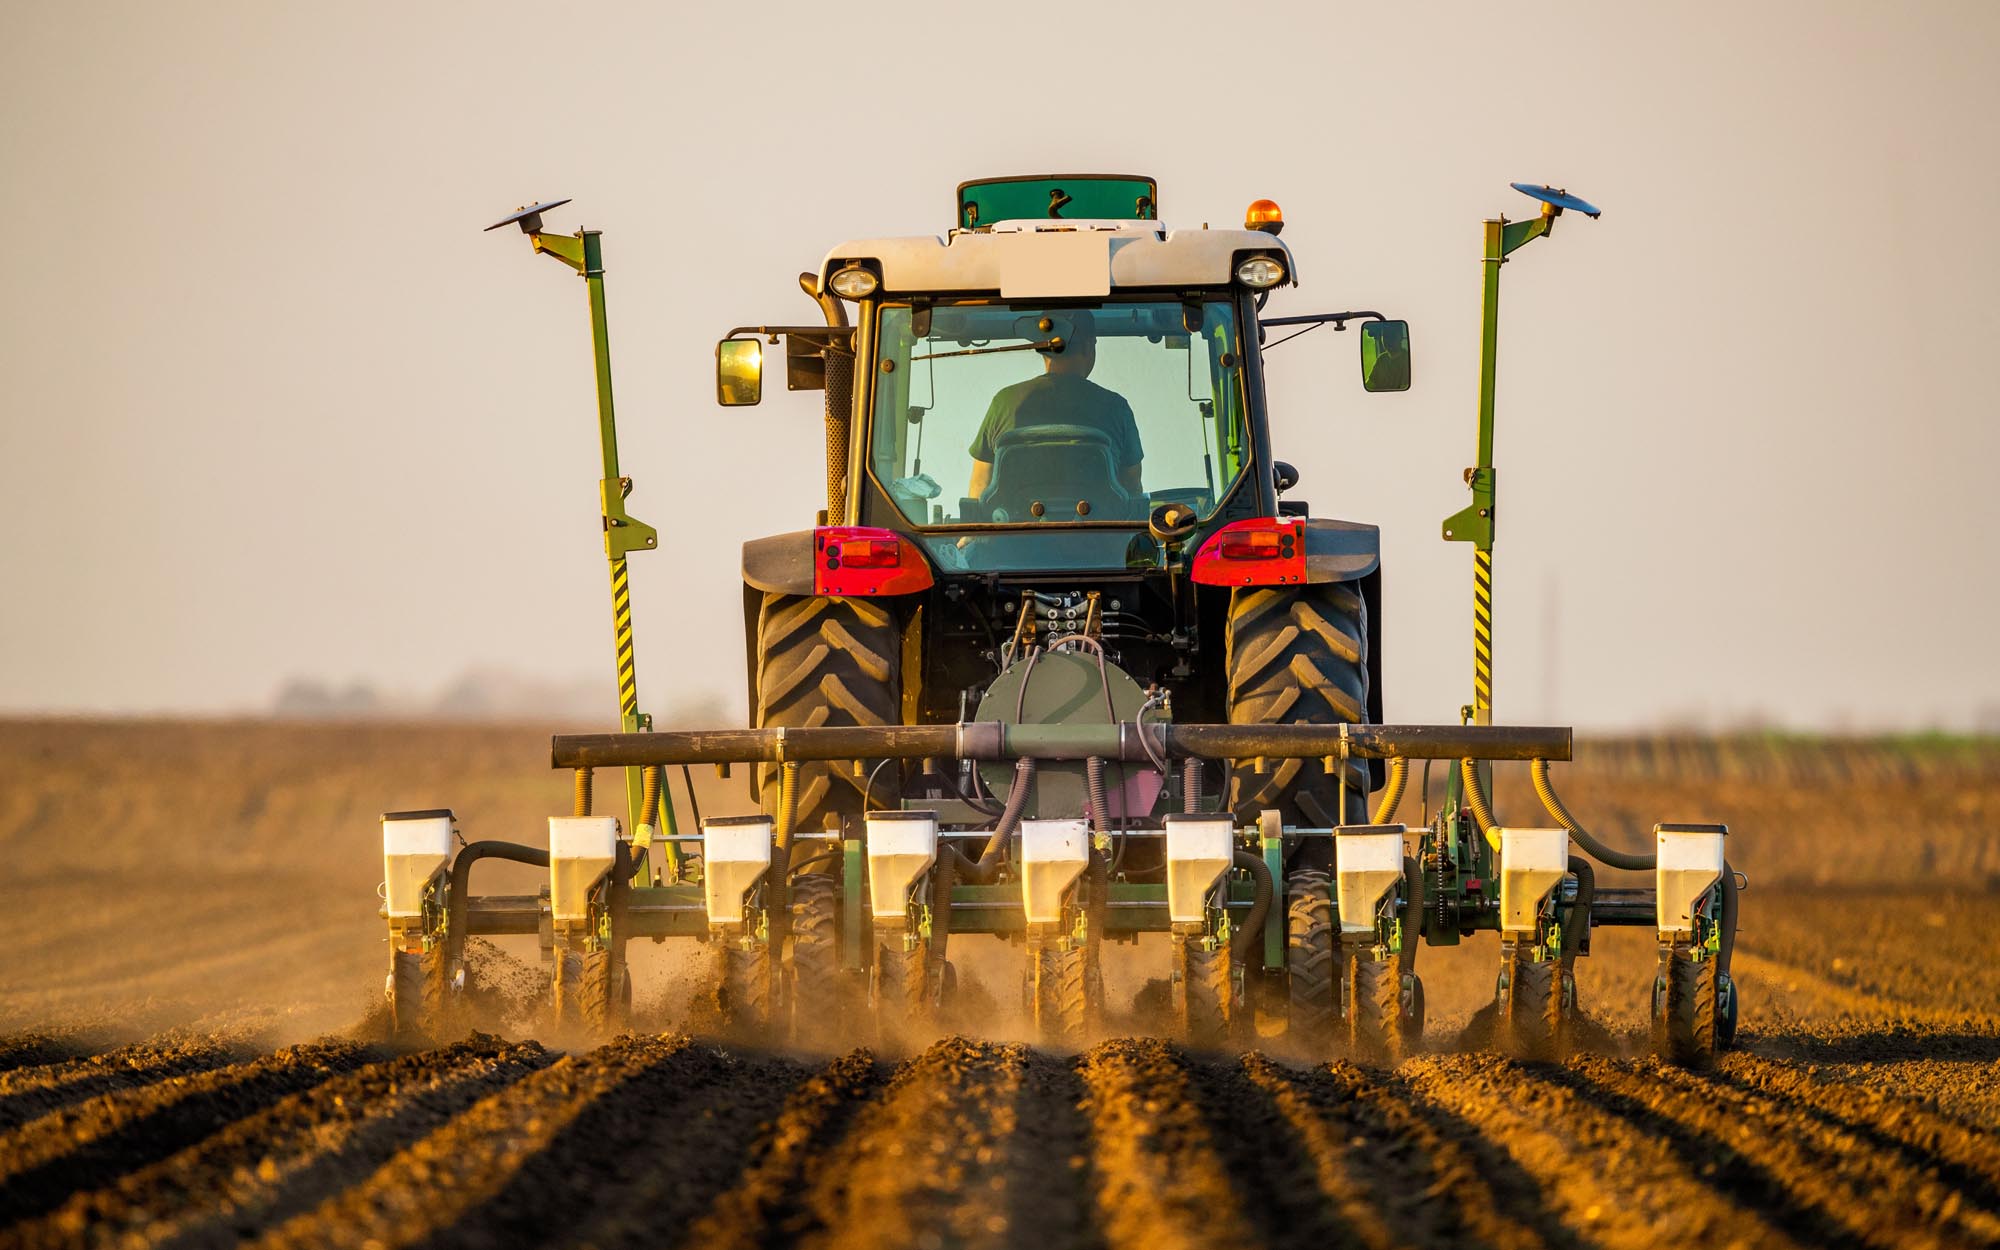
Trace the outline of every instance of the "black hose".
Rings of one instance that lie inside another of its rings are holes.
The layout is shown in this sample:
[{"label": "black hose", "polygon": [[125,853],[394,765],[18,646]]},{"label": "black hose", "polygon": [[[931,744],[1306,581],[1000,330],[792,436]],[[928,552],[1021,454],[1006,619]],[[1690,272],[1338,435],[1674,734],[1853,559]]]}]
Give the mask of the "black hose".
[{"label": "black hose", "polygon": [[1585,859],[1578,856],[1569,856],[1567,869],[1577,877],[1576,896],[1571,910],[1570,923],[1563,931],[1561,959],[1566,967],[1571,966],[1581,949],[1590,929],[1595,889],[1594,867]]},{"label": "black hose", "polygon": [[1007,845],[1024,812],[1034,784],[1035,762],[1032,757],[1023,757],[1017,761],[1014,780],[1010,788],[1005,807],[978,860],[972,861],[956,848],[952,848],[956,871],[967,881],[978,884],[990,884],[995,878]]},{"label": "black hose", "polygon": [[1427,879],[1417,858],[1406,857],[1404,863],[1405,881],[1409,892],[1405,912],[1407,919],[1402,936],[1402,948],[1399,962],[1402,972],[1413,972],[1417,946],[1421,937],[1427,903]]},{"label": "black hose", "polygon": [[473,864],[482,859],[499,859],[547,868],[551,862],[548,850],[497,841],[479,841],[464,846],[455,857],[451,868],[447,910],[445,960],[448,975],[455,973],[463,957],[466,933],[470,870]]},{"label": "black hose", "polygon": [[947,945],[951,926],[951,893],[956,880],[958,864],[965,858],[955,847],[941,847],[931,880],[931,930],[929,944],[928,961],[933,978],[929,983],[941,985],[944,965],[948,957]]},{"label": "black hose", "polygon": [[1105,761],[1100,757],[1093,756],[1086,760],[1086,781],[1093,829],[1099,836],[1108,837],[1110,833],[1109,811],[1105,786]]},{"label": "black hose", "polygon": [[1095,969],[1098,965],[1100,946],[1107,925],[1110,877],[1109,865],[1101,852],[1094,845],[1090,850],[1086,873],[1088,885],[1086,952],[1086,967]]},{"label": "black hose", "polygon": [[1730,973],[1738,921],[1738,888],[1734,869],[1725,861],[1723,873],[1720,922],[1721,928],[1720,942],[1717,956],[1718,970],[1726,979]]},{"label": "black hose", "polygon": [[1245,850],[1236,850],[1233,859],[1235,867],[1248,871],[1253,879],[1255,891],[1250,911],[1232,937],[1231,951],[1232,959],[1239,963],[1249,961],[1263,940],[1265,925],[1275,893],[1273,878],[1269,867],[1260,856]]},{"label": "black hose", "polygon": [[698,800],[692,780],[690,767],[684,763],[680,767],[688,796],[689,804],[694,823],[694,831],[699,833],[702,821]]},{"label": "black hose", "polygon": [[796,876],[804,872],[813,865],[841,858],[843,851],[827,851],[810,856],[789,866],[789,875]]},{"label": "black hose", "polygon": [[1638,871],[1655,869],[1658,855],[1619,851],[1606,845],[1587,832],[1569,812],[1555,793],[1549,777],[1548,762],[1542,759],[1531,761],[1531,778],[1536,792],[1548,811],[1586,852],[1610,867]]},{"label": "black hose", "polygon": [[1190,814],[1199,814],[1201,810],[1203,776],[1202,771],[1202,761],[1197,757],[1190,756],[1183,762],[1183,812]]}]

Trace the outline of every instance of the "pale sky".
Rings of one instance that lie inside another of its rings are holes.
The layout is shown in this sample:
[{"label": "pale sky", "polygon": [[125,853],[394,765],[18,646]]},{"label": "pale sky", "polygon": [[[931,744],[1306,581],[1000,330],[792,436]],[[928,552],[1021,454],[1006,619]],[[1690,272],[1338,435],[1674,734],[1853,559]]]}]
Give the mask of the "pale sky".
[{"label": "pale sky", "polygon": [[1604,207],[1601,221],[1569,216],[1505,268],[1498,413],[1497,718],[1607,728],[1683,723],[1902,728],[2000,721],[2000,586],[1982,505],[2000,458],[1990,367],[2000,314],[2000,4],[1815,4],[708,6],[12,3],[0,56],[0,169],[9,224],[0,335],[0,712],[256,712],[294,676],[422,694],[475,667],[607,683],[612,667],[583,284],[489,222],[530,199],[574,197],[550,227],[602,229],[630,510],[662,530],[664,550],[633,559],[642,703],[662,716],[693,699],[743,700],[737,558],[742,539],[807,526],[824,499],[819,395],[774,393],[757,409],[712,404],[712,342],[733,324],[812,320],[794,277],[844,237],[944,232],[956,182],[979,175],[1100,170],[1154,175],[1170,225],[1236,224],[1250,199],[1278,199],[1304,284],[1273,299],[1270,314],[1373,307],[1412,322],[1416,384],[1405,396],[1360,392],[1352,337],[1321,330],[1272,354],[1272,430],[1315,512],[1383,526],[1389,719],[1451,721],[1470,688],[1470,548],[1438,539],[1473,456],[1481,219],[1533,212],[1509,181],[1558,183]]}]

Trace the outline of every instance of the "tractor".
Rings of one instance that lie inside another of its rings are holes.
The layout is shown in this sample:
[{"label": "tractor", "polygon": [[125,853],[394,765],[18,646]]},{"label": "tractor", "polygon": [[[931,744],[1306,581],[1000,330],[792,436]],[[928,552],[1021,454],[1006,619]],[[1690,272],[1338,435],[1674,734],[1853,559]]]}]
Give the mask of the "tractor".
[{"label": "tractor", "polygon": [[[1720,824],[1661,823],[1644,854],[1605,846],[1556,797],[1548,765],[1571,757],[1570,730],[1492,723],[1493,382],[1500,264],[1587,202],[1552,187],[1513,184],[1540,204],[1533,218],[1487,222],[1479,462],[1465,474],[1472,497],[1442,534],[1474,545],[1474,699],[1452,724],[1383,723],[1381,542],[1374,524],[1313,515],[1273,437],[1264,355],[1285,336],[1355,326],[1364,392],[1403,391],[1412,379],[1409,324],[1370,310],[1266,316],[1269,299],[1299,281],[1278,205],[1255,200],[1240,230],[1164,226],[1153,179],[1092,174],[989,178],[960,184],[945,235],[844,241],[798,279],[815,319],[730,329],[716,346],[717,403],[755,406],[781,365],[787,390],[823,391],[827,490],[812,525],[743,544],[741,599],[749,728],[659,731],[640,709],[627,560],[658,541],[624,506],[633,486],[618,465],[599,234],[545,232],[542,203],[503,219],[587,280],[597,364],[602,510],[621,707],[618,733],[556,736],[551,764],[575,775],[574,811],[550,819],[547,846],[480,841],[456,849],[449,809],[385,814],[391,1015],[405,1037],[438,1034],[465,991],[469,934],[539,933],[556,1018],[602,1032],[630,1011],[626,943],[674,938],[706,943],[713,1002],[732,1034],[808,1042],[836,1018],[862,1018],[885,1039],[921,1037],[952,1009],[955,946],[987,934],[1017,947],[1020,1004],[1042,1039],[1077,1046],[1106,1026],[1105,964],[1145,933],[1170,942],[1169,1018],[1188,1045],[1224,1047],[1282,1030],[1297,1048],[1391,1064],[1422,1045],[1426,1010],[1417,950],[1494,929],[1502,936],[1493,1010],[1496,1045],[1526,1059],[1561,1055],[1577,1012],[1574,969],[1596,924],[1654,925],[1660,942],[1652,1014],[1659,1052],[1689,1062],[1731,1044],[1739,1001],[1729,970],[1738,888]],[[681,823],[669,769],[745,767],[756,810]],[[1492,765],[1525,762],[1553,824],[1502,826],[1487,800]],[[470,867],[490,856],[548,867],[539,896],[472,896]],[[1591,860],[1654,873],[1651,887],[1598,887]],[[1420,819],[1398,822],[1413,760],[1426,765]],[[622,773],[624,804],[598,812],[594,776]],[[1432,762],[1445,765],[1435,807],[1427,783]]]}]

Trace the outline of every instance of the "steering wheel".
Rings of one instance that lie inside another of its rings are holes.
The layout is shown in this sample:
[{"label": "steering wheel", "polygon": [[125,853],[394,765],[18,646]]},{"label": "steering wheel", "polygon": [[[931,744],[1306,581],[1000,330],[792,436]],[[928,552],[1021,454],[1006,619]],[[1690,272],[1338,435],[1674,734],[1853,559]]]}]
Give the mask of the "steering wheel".
[{"label": "steering wheel", "polygon": [[1153,507],[1148,516],[1148,528],[1153,537],[1162,544],[1170,546],[1182,542],[1194,531],[1200,516],[1192,506],[1176,501],[1170,501]]}]

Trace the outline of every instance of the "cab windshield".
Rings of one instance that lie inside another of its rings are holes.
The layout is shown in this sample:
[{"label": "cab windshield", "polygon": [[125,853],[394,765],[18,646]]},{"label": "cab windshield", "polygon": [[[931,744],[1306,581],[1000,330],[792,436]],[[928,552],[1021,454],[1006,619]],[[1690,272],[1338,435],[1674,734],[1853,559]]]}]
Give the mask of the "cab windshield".
[{"label": "cab windshield", "polygon": [[1060,306],[996,303],[884,306],[879,312],[871,449],[872,473],[909,522],[924,526],[1143,521],[1152,506],[1171,501],[1187,504],[1206,517],[1243,472],[1247,446],[1242,353],[1233,304],[1220,299],[1196,302],[1121,302]]}]

